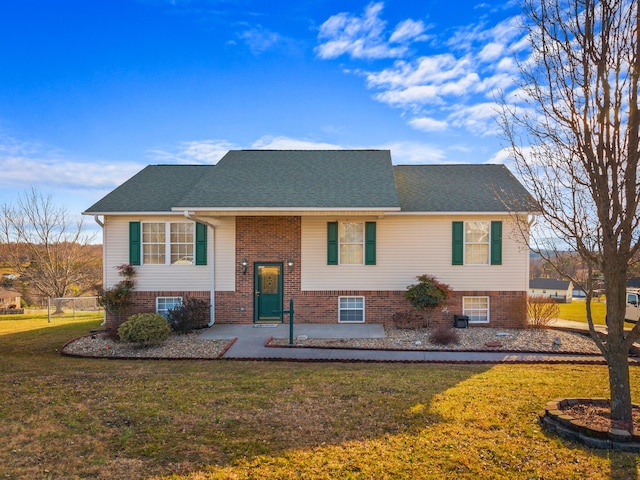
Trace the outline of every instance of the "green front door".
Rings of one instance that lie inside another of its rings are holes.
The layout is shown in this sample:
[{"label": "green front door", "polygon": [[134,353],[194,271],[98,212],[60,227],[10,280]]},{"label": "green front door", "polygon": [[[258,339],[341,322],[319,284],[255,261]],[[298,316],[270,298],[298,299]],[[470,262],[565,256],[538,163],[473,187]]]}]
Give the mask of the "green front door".
[{"label": "green front door", "polygon": [[282,322],[282,315],[282,263],[256,263],[254,271],[254,322]]}]

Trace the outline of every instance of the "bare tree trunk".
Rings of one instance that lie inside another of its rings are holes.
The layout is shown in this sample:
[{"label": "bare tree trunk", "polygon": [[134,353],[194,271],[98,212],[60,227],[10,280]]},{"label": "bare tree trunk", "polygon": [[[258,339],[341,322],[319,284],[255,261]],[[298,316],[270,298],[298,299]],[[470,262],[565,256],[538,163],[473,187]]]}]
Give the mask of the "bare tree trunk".
[{"label": "bare tree trunk", "polygon": [[607,338],[603,352],[608,365],[611,403],[611,419],[618,422],[626,429],[631,431],[633,425],[628,356],[628,347],[625,341],[624,323],[626,310],[626,265],[622,264],[609,265],[612,269],[607,268],[604,272],[605,288],[607,292],[606,318],[607,328]]}]

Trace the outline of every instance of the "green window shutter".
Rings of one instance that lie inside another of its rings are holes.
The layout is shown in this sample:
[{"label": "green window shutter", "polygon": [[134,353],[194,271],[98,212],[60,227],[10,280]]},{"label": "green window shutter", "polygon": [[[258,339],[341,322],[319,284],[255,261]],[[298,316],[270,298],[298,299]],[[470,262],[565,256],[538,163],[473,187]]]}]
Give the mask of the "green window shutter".
[{"label": "green window shutter", "polygon": [[197,222],[196,221],[195,228],[195,265],[207,265],[207,225]]},{"label": "green window shutter", "polygon": [[464,222],[455,221],[457,222],[452,222],[452,265],[464,265]]},{"label": "green window shutter", "polygon": [[376,265],[376,222],[365,222],[365,265]]},{"label": "green window shutter", "polygon": [[327,265],[338,265],[338,222],[327,222]]},{"label": "green window shutter", "polygon": [[129,263],[132,265],[141,265],[141,224],[138,220],[138,222],[129,222]]},{"label": "green window shutter", "polygon": [[492,221],[491,224],[491,265],[502,265],[502,221]]}]

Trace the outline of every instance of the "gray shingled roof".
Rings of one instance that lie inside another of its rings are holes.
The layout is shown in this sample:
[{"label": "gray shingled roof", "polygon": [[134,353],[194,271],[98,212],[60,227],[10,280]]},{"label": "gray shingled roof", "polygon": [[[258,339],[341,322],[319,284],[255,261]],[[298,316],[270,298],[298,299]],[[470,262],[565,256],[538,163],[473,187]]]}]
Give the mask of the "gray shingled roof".
[{"label": "gray shingled roof", "polygon": [[570,282],[569,280],[562,280],[550,278],[537,278],[529,280],[529,288],[536,289],[561,290],[566,290],[569,288]]},{"label": "gray shingled roof", "polygon": [[394,181],[390,152],[379,150],[294,151],[245,150],[228,152],[209,173],[198,182],[175,206],[182,207],[254,208],[258,207],[277,208],[400,208]]},{"label": "gray shingled roof", "polygon": [[147,212],[169,212],[189,190],[193,187],[194,183],[214,167],[210,165],[150,165],[145,168],[90,207],[85,213]]},{"label": "gray shingled roof", "polygon": [[531,197],[505,166],[499,165],[416,165],[392,166],[390,152],[385,150],[307,150],[297,151],[243,150],[229,152],[215,165],[156,165],[148,166],[88,209],[86,213],[169,212],[172,208],[217,209],[273,208],[278,209],[349,209],[401,210],[408,212],[502,212],[511,209],[525,211],[524,205]]},{"label": "gray shingled roof", "polygon": [[402,211],[415,212],[492,212],[527,211],[533,209],[533,202],[529,194],[504,165],[486,164],[458,164],[454,165],[401,165],[393,167]]}]

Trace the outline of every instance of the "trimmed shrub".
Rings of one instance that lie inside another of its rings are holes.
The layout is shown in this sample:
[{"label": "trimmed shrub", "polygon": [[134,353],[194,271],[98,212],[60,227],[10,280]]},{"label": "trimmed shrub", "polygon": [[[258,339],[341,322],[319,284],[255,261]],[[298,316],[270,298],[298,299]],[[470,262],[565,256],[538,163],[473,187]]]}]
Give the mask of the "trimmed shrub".
[{"label": "trimmed shrub", "polygon": [[528,299],[527,307],[528,325],[533,328],[542,328],[547,327],[551,320],[558,317],[560,310],[558,305],[554,300],[549,297],[541,295],[530,295]]},{"label": "trimmed shrub", "polygon": [[143,313],[130,316],[128,320],[120,325],[118,329],[118,334],[121,340],[125,342],[135,343],[141,346],[148,346],[157,345],[168,339],[171,333],[171,328],[166,320],[162,315],[155,313]]},{"label": "trimmed shrub", "polygon": [[168,320],[173,330],[179,333],[188,333],[196,329],[203,328],[207,326],[210,319],[210,305],[207,301],[195,298],[186,298],[183,302],[181,306],[169,310],[168,315]]},{"label": "trimmed shrub", "polygon": [[452,290],[450,286],[437,280],[434,276],[424,274],[417,277],[418,283],[407,287],[407,291],[404,294],[405,298],[417,309],[422,311],[427,326],[428,326],[436,308],[445,305]]},{"label": "trimmed shrub", "polygon": [[429,338],[429,342],[439,345],[445,345],[458,344],[460,341],[459,335],[457,330],[453,328],[445,326],[439,326],[430,333]]}]

